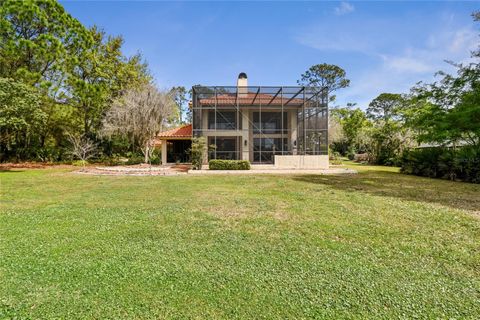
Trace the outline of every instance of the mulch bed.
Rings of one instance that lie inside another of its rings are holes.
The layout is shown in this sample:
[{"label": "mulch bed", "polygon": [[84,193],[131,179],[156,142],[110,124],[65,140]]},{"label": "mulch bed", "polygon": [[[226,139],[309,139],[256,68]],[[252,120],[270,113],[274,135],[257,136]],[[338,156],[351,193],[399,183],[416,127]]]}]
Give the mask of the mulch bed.
[{"label": "mulch bed", "polygon": [[77,167],[71,165],[65,164],[46,163],[38,162],[22,162],[20,163],[0,163],[0,171],[7,171],[13,169],[36,169],[57,168],[75,168]]}]

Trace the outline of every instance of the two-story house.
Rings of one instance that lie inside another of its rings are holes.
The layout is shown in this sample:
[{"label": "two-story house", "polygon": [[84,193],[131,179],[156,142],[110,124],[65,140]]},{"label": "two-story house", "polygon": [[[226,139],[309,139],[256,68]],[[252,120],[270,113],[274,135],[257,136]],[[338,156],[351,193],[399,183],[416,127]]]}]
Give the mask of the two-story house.
[{"label": "two-story house", "polygon": [[189,138],[201,136],[206,137],[208,146],[208,159],[225,159],[248,160],[253,164],[271,164],[279,168],[328,168],[328,97],[325,90],[317,87],[295,86],[249,86],[246,73],[240,73],[237,80],[237,86],[196,86],[192,88],[192,102],[193,126],[187,126],[162,133],[158,138],[165,140],[161,151],[166,162],[175,161],[175,154],[180,161],[186,158],[179,156],[184,148],[188,148]]}]

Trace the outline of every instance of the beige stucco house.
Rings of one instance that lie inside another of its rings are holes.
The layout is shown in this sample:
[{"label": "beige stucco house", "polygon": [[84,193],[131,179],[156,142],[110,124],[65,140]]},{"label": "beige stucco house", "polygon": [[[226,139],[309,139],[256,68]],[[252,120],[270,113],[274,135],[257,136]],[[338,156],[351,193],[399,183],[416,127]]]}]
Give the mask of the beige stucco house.
[{"label": "beige stucco house", "polygon": [[192,88],[192,98],[191,105],[193,117],[193,124],[161,133],[157,138],[162,141],[162,163],[188,161],[188,155],[185,151],[189,148],[192,137],[205,136],[209,146],[208,159],[227,159],[248,160],[253,164],[268,164],[280,168],[319,169],[328,168],[328,108],[326,91],[321,88],[301,86],[248,86],[247,74],[240,73],[237,80],[237,86],[196,86]]}]

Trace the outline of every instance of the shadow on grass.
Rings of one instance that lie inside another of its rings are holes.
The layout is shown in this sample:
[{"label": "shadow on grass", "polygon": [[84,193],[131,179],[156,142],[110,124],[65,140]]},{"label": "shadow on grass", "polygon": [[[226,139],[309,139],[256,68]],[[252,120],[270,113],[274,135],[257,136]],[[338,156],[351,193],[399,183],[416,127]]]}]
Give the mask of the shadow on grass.
[{"label": "shadow on grass", "polygon": [[0,168],[0,173],[18,173],[26,171],[25,170],[21,170],[15,169],[17,170],[13,170],[10,168]]},{"label": "shadow on grass", "polygon": [[293,179],[297,181],[325,185],[338,190],[349,192],[358,192],[377,196],[401,198],[405,200],[432,203],[443,205],[452,208],[472,211],[476,213],[480,213],[480,185],[419,177],[378,169],[370,171],[371,170],[362,171],[355,175],[342,176],[324,175],[310,175],[294,176]]}]

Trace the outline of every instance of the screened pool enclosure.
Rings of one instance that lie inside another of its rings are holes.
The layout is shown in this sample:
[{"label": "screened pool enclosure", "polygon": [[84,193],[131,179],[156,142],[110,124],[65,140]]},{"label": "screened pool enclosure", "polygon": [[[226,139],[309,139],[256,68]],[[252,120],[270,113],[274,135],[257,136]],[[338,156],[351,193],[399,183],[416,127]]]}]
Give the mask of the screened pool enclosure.
[{"label": "screened pool enclosure", "polygon": [[293,87],[239,86],[196,86],[192,88],[193,137],[203,136],[207,138],[209,159],[225,159],[248,160],[253,163],[273,163],[276,155],[328,155],[328,97],[326,90],[316,87],[297,86]]}]

